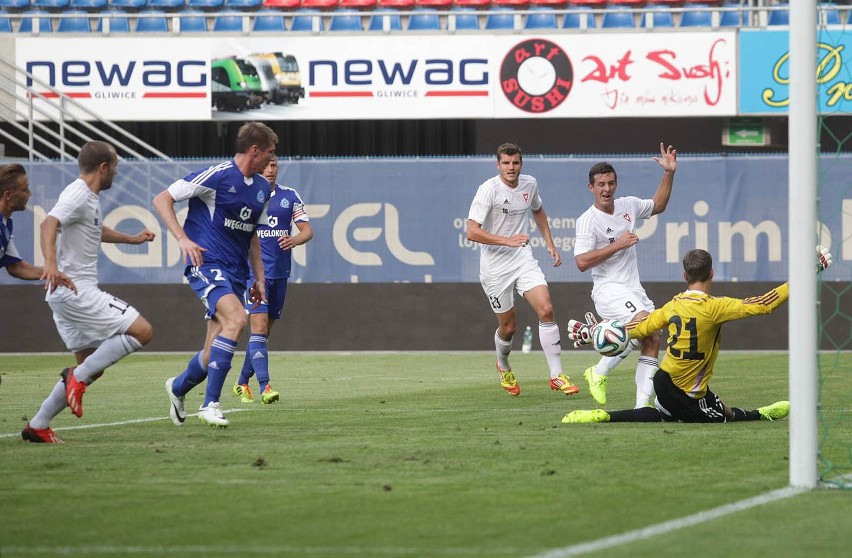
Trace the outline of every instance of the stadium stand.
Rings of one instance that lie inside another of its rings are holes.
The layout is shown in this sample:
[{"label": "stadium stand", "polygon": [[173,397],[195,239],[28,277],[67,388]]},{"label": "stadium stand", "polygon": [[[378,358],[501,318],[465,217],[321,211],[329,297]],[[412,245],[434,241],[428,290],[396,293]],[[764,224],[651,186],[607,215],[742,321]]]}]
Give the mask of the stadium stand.
[{"label": "stadium stand", "polygon": [[99,12],[105,10],[109,5],[107,0],[70,0],[70,8],[74,9],[87,10]]},{"label": "stadium stand", "polygon": [[139,16],[136,22],[135,32],[152,33],[165,33],[169,32],[169,26],[165,14],[162,10],[148,9],[139,12]]},{"label": "stadium stand", "polygon": [[253,11],[259,9],[262,5],[262,0],[225,0],[225,8],[240,11]]},{"label": "stadium stand", "polygon": [[448,18],[448,29],[453,30],[477,30],[480,28],[478,14],[475,8],[458,6],[450,10],[451,13]]},{"label": "stadium stand", "polygon": [[268,8],[276,8],[284,10],[294,10],[300,7],[301,4],[301,0],[263,0],[262,5]]},{"label": "stadium stand", "polygon": [[558,29],[558,22],[556,13],[553,8],[546,6],[530,6],[530,12],[525,18],[524,29]]},{"label": "stadium stand", "polygon": [[645,11],[640,14],[641,24],[643,28],[672,28],[675,26],[673,12],[669,10],[659,9]]},{"label": "stadium stand", "polygon": [[110,6],[113,8],[131,11],[138,11],[143,9],[147,5],[147,0],[110,0]]},{"label": "stadium stand", "polygon": [[442,29],[440,18],[434,8],[424,7],[415,9],[417,10],[409,16],[407,24],[407,29],[413,31],[438,30]]},{"label": "stadium stand", "polygon": [[337,32],[340,31],[346,32],[359,31],[363,31],[363,24],[361,14],[358,10],[350,9],[337,9],[332,13],[329,24],[329,31]]},{"label": "stadium stand", "polygon": [[713,15],[708,4],[693,4],[690,10],[683,11],[679,24],[680,27],[713,27]]},{"label": "stadium stand", "polygon": [[243,17],[241,12],[230,10],[223,10],[216,14],[213,21],[212,31],[217,32],[235,32],[239,33],[243,32]]},{"label": "stadium stand", "polygon": [[64,33],[91,33],[91,26],[89,18],[89,13],[83,10],[73,9],[69,9],[62,12],[65,17],[60,18],[57,27],[57,32]]},{"label": "stadium stand", "polygon": [[373,9],[376,5],[376,0],[340,0],[338,7],[344,9],[349,9],[368,10]]},{"label": "stadium stand", "polygon": [[[39,9],[29,9],[22,12],[25,16],[21,20],[19,31],[21,33],[32,33],[35,31],[39,33],[49,33],[53,31],[50,15],[47,11]],[[36,18],[38,22],[36,27],[34,27],[34,21]]]},{"label": "stadium stand", "polygon": [[185,7],[185,0],[148,0],[147,6],[152,9],[157,9],[165,11],[176,11]]},{"label": "stadium stand", "polygon": [[635,21],[634,12],[627,8],[609,8],[603,15],[601,23],[601,28],[635,28]]},{"label": "stadium stand", "polygon": [[182,16],[177,20],[180,32],[204,32],[208,31],[207,20],[206,14],[199,9],[190,7],[178,12]]},{"label": "stadium stand", "polygon": [[7,12],[11,11],[18,12],[30,7],[30,0],[0,0],[0,9],[6,10]]},{"label": "stadium stand", "polygon": [[402,30],[402,22],[400,14],[388,13],[392,11],[387,8],[380,8],[380,12],[386,12],[383,14],[376,14],[371,16],[368,27],[368,30],[373,31],[381,31]]},{"label": "stadium stand", "polygon": [[491,0],[454,0],[454,6],[458,8],[466,7],[467,8],[486,8],[491,4]]},{"label": "stadium stand", "polygon": [[484,29],[498,30],[515,29],[515,13],[513,9],[503,6],[492,6],[487,12]]},{"label": "stadium stand", "polygon": [[447,10],[451,8],[453,4],[453,0],[415,0],[415,6],[425,8],[433,8],[443,10]]},{"label": "stadium stand", "polygon": [[106,33],[106,22],[108,22],[108,29],[110,34],[115,33],[130,33],[130,22],[126,11],[115,8],[109,8],[99,13],[101,17],[98,18],[97,29],[97,33]]},{"label": "stadium stand", "polygon": [[70,0],[32,0],[31,7],[36,9],[40,9],[53,12],[61,11],[69,7],[70,3]]},{"label": "stadium stand", "polygon": [[200,10],[208,10],[212,11],[222,9],[225,4],[225,0],[186,0],[186,6],[191,9]]},{"label": "stadium stand", "polygon": [[268,8],[261,8],[256,14],[253,23],[252,31],[257,32],[285,32],[286,28],[285,19],[279,10]]},{"label": "stadium stand", "polygon": [[299,9],[294,12],[297,15],[294,15],[291,26],[290,31],[324,31],[324,24],[322,14],[319,10],[311,9]]},{"label": "stadium stand", "polygon": [[304,9],[329,10],[332,10],[337,7],[338,0],[302,0],[300,7]]},{"label": "stadium stand", "polygon": [[573,7],[566,12],[562,23],[562,28],[573,29],[584,29],[595,28],[596,24],[594,15],[589,8],[579,7]]},{"label": "stadium stand", "polygon": [[414,8],[414,0],[377,0],[377,8],[381,9],[386,8],[393,8],[403,10],[408,10]]}]

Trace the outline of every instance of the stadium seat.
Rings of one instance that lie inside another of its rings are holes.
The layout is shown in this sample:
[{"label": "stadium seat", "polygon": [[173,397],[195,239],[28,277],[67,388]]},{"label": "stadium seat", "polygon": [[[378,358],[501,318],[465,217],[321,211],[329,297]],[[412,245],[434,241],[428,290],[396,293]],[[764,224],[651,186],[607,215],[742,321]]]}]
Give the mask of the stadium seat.
[{"label": "stadium seat", "polygon": [[0,33],[12,33],[13,31],[12,23],[8,13],[4,10],[0,10]]},{"label": "stadium seat", "polygon": [[294,10],[300,7],[301,3],[301,0],[263,0],[262,6],[269,8],[276,8],[288,10]]},{"label": "stadium seat", "polygon": [[492,0],[491,5],[492,7],[496,6],[509,7],[519,10],[525,9],[529,4],[531,0]]},{"label": "stadium seat", "polygon": [[186,0],[186,7],[196,10],[218,10],[222,8],[225,4],[225,0]]},{"label": "stadium seat", "polygon": [[302,0],[300,7],[303,9],[329,10],[337,8],[338,0]]},{"label": "stadium seat", "polygon": [[486,13],[484,28],[491,30],[498,30],[515,29],[515,16],[513,8],[503,7],[491,7]]},{"label": "stadium seat", "polygon": [[18,11],[23,10],[30,7],[31,3],[31,0],[0,0],[0,9],[11,11]]},{"label": "stadium seat", "polygon": [[646,0],[607,0],[607,7],[631,7],[635,8],[640,6],[646,3]]},{"label": "stadium seat", "polygon": [[818,24],[823,25],[841,25],[842,23],[838,5],[833,3],[820,3],[818,6],[820,10],[819,13],[820,19],[818,19]]},{"label": "stadium seat", "polygon": [[87,10],[100,11],[104,9],[108,6],[108,0],[70,0],[70,8],[74,9]]},{"label": "stadium seat", "polygon": [[339,9],[347,9],[368,10],[372,9],[376,6],[377,0],[340,0],[338,5]]},{"label": "stadium seat", "polygon": [[400,14],[395,14],[387,13],[384,15],[380,15],[380,12],[389,12],[389,8],[378,8],[375,15],[371,16],[368,27],[368,30],[373,31],[395,31],[402,30],[402,24]]},{"label": "stadium seat", "polygon": [[578,6],[597,9],[605,7],[606,0],[569,0],[569,5],[574,6]]},{"label": "stadium seat", "polygon": [[634,14],[629,9],[623,8],[610,8],[604,12],[601,25],[601,28],[635,28]]},{"label": "stadium seat", "polygon": [[162,10],[157,10],[150,9],[139,12],[135,29],[136,32],[143,32],[164,33],[169,31],[168,23],[165,14]]},{"label": "stadium seat", "polygon": [[363,26],[361,12],[353,9],[339,9],[332,12],[329,24],[329,31],[363,31]]},{"label": "stadium seat", "polygon": [[393,8],[403,10],[411,10],[414,6],[414,0],[377,0],[376,5],[378,9],[387,8]]},{"label": "stadium seat", "polygon": [[451,14],[448,17],[447,29],[464,30],[479,30],[479,19],[477,11],[473,8],[465,7],[455,7],[450,10]]},{"label": "stadium seat", "polygon": [[21,19],[19,30],[20,33],[34,33],[33,22],[33,17],[38,17],[38,25],[37,32],[42,33],[49,33],[53,31],[53,29],[49,13],[43,10],[33,9],[23,11],[22,13],[26,16]]},{"label": "stadium seat", "polygon": [[694,4],[690,6],[691,9],[682,12],[679,27],[712,27],[712,13],[709,9],[709,5]]},{"label": "stadium seat", "polygon": [[528,9],[532,12],[526,16],[524,27],[526,29],[557,29],[558,27],[557,17],[554,8],[542,6],[532,6]]},{"label": "stadium seat", "polygon": [[670,28],[674,27],[674,23],[673,12],[666,10],[654,9],[644,11],[640,14],[642,27],[645,28]]},{"label": "stadium seat", "polygon": [[114,8],[110,8],[100,12],[98,16],[97,33],[105,33],[105,21],[109,20],[109,33],[130,33],[130,22],[125,11]]},{"label": "stadium seat", "polygon": [[557,8],[566,6],[568,0],[530,0],[530,6],[532,7],[536,6]]},{"label": "stadium seat", "polygon": [[722,7],[725,8],[737,8],[725,10],[720,11],[720,26],[725,27],[739,27],[743,25],[747,19],[744,12],[740,10],[738,4],[727,4]]},{"label": "stadium seat", "polygon": [[243,18],[240,12],[229,10],[221,11],[216,14],[213,21],[212,31],[217,32],[235,32],[239,33],[243,32]]},{"label": "stadium seat", "polygon": [[137,11],[142,9],[147,5],[147,0],[110,0],[110,6],[115,9]]},{"label": "stadium seat", "polygon": [[148,0],[147,6],[152,9],[168,11],[176,11],[185,7],[185,0]]},{"label": "stadium seat", "polygon": [[453,4],[453,0],[415,0],[415,7],[431,8],[435,8],[441,10],[449,10]]},{"label": "stadium seat", "polygon": [[440,19],[434,8],[418,8],[415,12],[410,15],[408,19],[407,26],[408,30],[441,30],[441,24]]},{"label": "stadium seat", "polygon": [[35,9],[38,9],[50,11],[57,11],[64,10],[70,6],[70,0],[32,0],[31,6]]},{"label": "stadium seat", "polygon": [[64,17],[59,18],[57,32],[68,33],[91,33],[91,26],[89,18],[89,13],[83,10],[69,9],[61,13]]},{"label": "stadium seat", "polygon": [[279,10],[267,8],[262,8],[256,12],[253,22],[252,31],[261,32],[286,32],[286,26],[284,18]]},{"label": "stadium seat", "polygon": [[262,0],[225,0],[225,8],[238,11],[251,11],[259,9],[262,5]]},{"label": "stadium seat", "polygon": [[[299,9],[294,12],[294,16],[292,20],[290,31],[324,31],[324,25],[322,15],[318,10]],[[314,29],[314,25],[316,25],[316,29]]]},{"label": "stadium seat", "polygon": [[595,28],[596,24],[594,15],[590,10],[590,8],[582,7],[571,7],[565,14],[562,23],[562,28],[575,29],[584,29]]},{"label": "stadium seat", "polygon": [[490,6],[492,0],[454,0],[454,7],[475,8],[482,8]]},{"label": "stadium seat", "polygon": [[770,26],[785,26],[789,25],[789,9],[784,9],[780,10],[773,10],[769,12],[768,16],[768,20],[767,24]]},{"label": "stadium seat", "polygon": [[178,19],[179,29],[180,33],[189,32],[207,32],[207,17],[205,13],[198,9],[188,8],[179,12],[180,18]]}]

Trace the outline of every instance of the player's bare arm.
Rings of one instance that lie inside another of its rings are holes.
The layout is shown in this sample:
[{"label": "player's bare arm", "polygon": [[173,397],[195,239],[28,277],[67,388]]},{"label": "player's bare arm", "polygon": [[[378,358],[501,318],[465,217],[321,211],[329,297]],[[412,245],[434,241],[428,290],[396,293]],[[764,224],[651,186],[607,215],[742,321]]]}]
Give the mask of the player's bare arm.
[{"label": "player's bare arm", "polygon": [[655,204],[652,216],[664,211],[670,198],[674,177],[677,167],[677,151],[670,145],[666,148],[661,141],[660,148],[661,156],[652,158],[660,165],[664,172],[660,183],[655,193],[652,198]]},{"label": "player's bare arm", "polygon": [[129,235],[115,230],[103,225],[102,229],[101,242],[106,243],[117,243],[138,245],[147,242],[153,241],[155,238],[155,233],[147,229],[144,229],[135,235]]},{"label": "player's bare arm", "polygon": [[583,272],[604,262],[617,252],[633,246],[639,242],[639,237],[633,231],[626,231],[615,240],[615,241],[602,248],[583,253],[575,256],[575,262],[579,270]]},{"label": "player's bare arm", "polygon": [[532,211],[533,217],[537,227],[545,241],[548,252],[553,259],[555,268],[561,266],[562,262],[561,256],[554,243],[544,207],[542,207],[537,210]]},{"label": "player's bare arm", "polygon": [[178,245],[184,258],[189,260],[193,266],[199,266],[203,264],[203,254],[206,250],[187,237],[183,228],[178,222],[174,208],[175,201],[167,189],[156,195],[152,203],[169,231],[178,240]]},{"label": "player's bare arm", "polygon": [[306,243],[313,238],[313,232],[311,224],[308,222],[300,222],[295,225],[298,231],[298,234],[291,236],[284,236],[278,239],[279,246],[284,250],[289,250],[298,246]]},{"label": "player's bare arm", "polygon": [[481,244],[498,245],[502,245],[512,247],[521,247],[529,244],[529,236],[525,234],[516,234],[509,237],[505,237],[492,234],[484,230],[478,222],[469,219],[467,229],[467,239]]}]

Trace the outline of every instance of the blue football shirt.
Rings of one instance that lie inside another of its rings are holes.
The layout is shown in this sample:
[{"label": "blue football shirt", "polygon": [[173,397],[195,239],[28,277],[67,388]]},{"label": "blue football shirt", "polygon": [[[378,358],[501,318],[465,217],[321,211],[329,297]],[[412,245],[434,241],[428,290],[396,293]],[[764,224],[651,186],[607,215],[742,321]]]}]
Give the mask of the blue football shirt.
[{"label": "blue football shirt", "polygon": [[260,239],[265,274],[267,279],[285,279],[290,277],[291,270],[292,250],[283,250],[278,244],[278,239],[283,236],[291,236],[291,222],[306,222],[310,220],[304,210],[304,205],[298,193],[294,189],[281,185],[276,184],[272,191],[267,210],[267,219],[258,223],[257,232]]}]

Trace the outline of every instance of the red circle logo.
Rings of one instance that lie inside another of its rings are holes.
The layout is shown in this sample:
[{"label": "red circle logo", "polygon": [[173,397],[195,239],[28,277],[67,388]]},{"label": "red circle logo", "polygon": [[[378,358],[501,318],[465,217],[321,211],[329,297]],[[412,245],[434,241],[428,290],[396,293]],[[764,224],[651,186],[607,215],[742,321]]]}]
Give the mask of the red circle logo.
[{"label": "red circle logo", "polygon": [[573,83],[573,68],[569,57],[561,47],[550,41],[542,39],[528,39],[516,45],[507,53],[502,62],[500,72],[501,88],[508,101],[518,108],[530,113],[545,113],[557,107],[569,96]]}]

